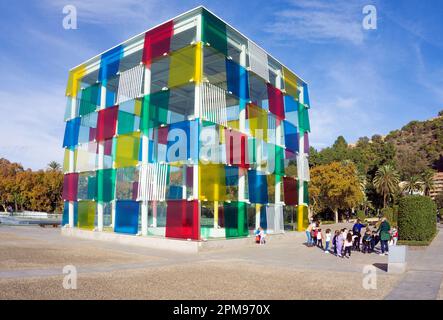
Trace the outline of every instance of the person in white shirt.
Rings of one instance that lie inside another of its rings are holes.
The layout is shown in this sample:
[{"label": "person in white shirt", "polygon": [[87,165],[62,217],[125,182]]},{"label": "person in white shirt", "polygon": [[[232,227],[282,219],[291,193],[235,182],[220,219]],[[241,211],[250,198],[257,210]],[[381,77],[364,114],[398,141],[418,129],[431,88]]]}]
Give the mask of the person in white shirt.
[{"label": "person in white shirt", "polygon": [[[348,258],[351,256],[351,250],[353,243],[352,235],[349,231],[344,241],[344,256]],[[348,257],[347,255],[348,253]]]},{"label": "person in white shirt", "polygon": [[331,230],[332,229],[326,229],[325,236],[325,253],[329,253],[329,249],[332,235]]}]

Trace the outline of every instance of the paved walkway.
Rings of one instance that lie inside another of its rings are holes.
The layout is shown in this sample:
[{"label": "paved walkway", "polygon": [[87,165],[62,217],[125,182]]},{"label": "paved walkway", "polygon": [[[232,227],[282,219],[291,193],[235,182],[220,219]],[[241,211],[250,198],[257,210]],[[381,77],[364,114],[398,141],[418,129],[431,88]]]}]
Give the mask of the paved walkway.
[{"label": "paved walkway", "polygon": [[423,250],[414,250],[408,255],[407,260],[408,265],[406,273],[394,289],[387,295],[385,299],[392,300],[433,300],[441,298],[441,293],[443,281],[443,229],[440,227],[440,231],[430,246]]},{"label": "paved walkway", "polygon": [[[366,290],[362,285],[364,266],[377,264],[382,265],[387,263],[387,257],[374,254],[353,253],[351,259],[340,259],[317,248],[309,248],[303,245],[305,233],[289,233],[282,239],[269,238],[269,242],[263,246],[255,245],[251,238],[251,245],[207,251],[196,254],[187,254],[121,245],[113,243],[62,237],[59,229],[24,226],[0,226],[0,299],[72,299],[255,299],[382,299],[390,292],[401,276],[388,274],[381,269],[377,269],[377,290]],[[64,290],[62,286],[63,277],[62,268],[67,265],[76,265],[79,276],[79,290]],[[339,287],[347,287],[345,291],[336,292]],[[316,284],[321,284],[320,291]]]}]

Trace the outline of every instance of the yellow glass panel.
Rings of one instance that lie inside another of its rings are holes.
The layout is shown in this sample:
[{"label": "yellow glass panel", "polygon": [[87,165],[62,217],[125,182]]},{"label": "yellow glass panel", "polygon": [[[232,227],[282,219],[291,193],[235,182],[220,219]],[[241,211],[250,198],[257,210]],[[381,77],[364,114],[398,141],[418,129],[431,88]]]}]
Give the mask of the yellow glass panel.
[{"label": "yellow glass panel", "polygon": [[84,229],[90,230],[94,229],[95,221],[96,207],[96,203],[93,201],[79,201],[78,204],[78,227]]},{"label": "yellow glass panel", "polygon": [[138,164],[140,141],[140,132],[134,132],[127,134],[119,135],[116,139],[115,163],[114,164],[115,168],[128,167],[134,167]]},{"label": "yellow glass panel", "polygon": [[[263,140],[267,140],[268,126],[268,115],[267,111],[259,107],[252,104],[248,104],[248,112],[249,128],[252,135],[257,138],[261,138]],[[257,130],[262,130],[260,131]]]},{"label": "yellow glass panel", "polygon": [[70,71],[68,79],[68,83],[66,89],[66,96],[70,96],[74,98],[77,96],[77,93],[79,89],[79,83],[81,79],[86,73],[86,67],[85,65],[81,65],[76,68]]},{"label": "yellow glass panel", "polygon": [[[63,170],[64,173],[69,172],[69,157],[70,151],[67,147],[64,152]],[[74,172],[75,170],[75,164],[77,161],[77,149],[75,149],[74,152]]]},{"label": "yellow glass panel", "polygon": [[239,130],[239,120],[231,120],[233,121],[229,121],[227,122],[228,126],[229,127],[233,129]]},{"label": "yellow glass panel", "polygon": [[226,189],[225,166],[222,164],[205,164],[199,163],[199,199],[206,201],[222,201],[226,200]]},{"label": "yellow glass panel", "polygon": [[295,98],[298,98],[297,91],[297,78],[295,74],[288,69],[284,67],[283,68],[283,72],[285,87],[285,89],[287,93]]},{"label": "yellow glass panel", "polygon": [[141,116],[142,102],[142,101],[137,99],[136,101],[135,99],[134,114],[140,117]]},{"label": "yellow glass panel", "polygon": [[188,84],[189,82],[193,82],[200,83],[202,76],[202,48],[201,43],[197,43],[199,44],[189,46],[179,50],[171,54],[168,87],[174,87]]}]

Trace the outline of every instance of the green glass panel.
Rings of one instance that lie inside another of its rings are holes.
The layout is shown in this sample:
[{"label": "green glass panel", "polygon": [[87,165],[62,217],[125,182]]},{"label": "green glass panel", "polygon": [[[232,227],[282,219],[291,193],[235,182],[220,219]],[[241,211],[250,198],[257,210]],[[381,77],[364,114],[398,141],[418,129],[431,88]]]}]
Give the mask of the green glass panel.
[{"label": "green glass panel", "polygon": [[81,98],[80,102],[79,111],[79,115],[85,115],[90,113],[95,112],[96,108],[99,103],[100,88],[100,84],[96,84],[86,88],[82,90]]},{"label": "green glass panel", "polygon": [[203,9],[202,16],[202,41],[207,44],[224,54],[226,57],[228,54],[227,41],[226,24],[213,15],[207,11]]},{"label": "green glass panel", "polygon": [[117,130],[118,134],[122,134],[134,132],[134,121],[135,117],[133,114],[126,112],[122,111],[118,111],[118,128]]},{"label": "green glass panel", "polygon": [[104,169],[100,170],[97,170],[97,200],[100,202],[108,202],[114,200],[114,196],[115,184],[116,173],[115,169]]},{"label": "green glass panel", "polygon": [[87,189],[88,199],[95,199],[96,197],[96,176],[94,175],[92,175],[88,177],[88,187]]},{"label": "green glass panel", "polygon": [[167,123],[168,108],[170,95],[170,90],[166,90],[162,91],[156,92],[152,94],[144,96],[142,104],[141,118],[140,123],[140,129],[143,133],[148,134],[149,129],[157,127],[162,124],[166,125]]},{"label": "green glass panel", "polygon": [[309,198],[308,183],[309,182],[305,181],[303,183],[304,188],[303,191],[303,202],[308,205],[309,205]]},{"label": "green glass panel", "polygon": [[226,236],[226,238],[241,237],[245,237],[249,235],[247,216],[246,203],[242,202],[232,201],[234,202],[225,202],[223,214],[224,214],[224,221]]},{"label": "green glass panel", "polygon": [[278,175],[283,175],[285,174],[284,167],[284,150],[283,148],[279,146],[275,146],[275,174]]},{"label": "green glass panel", "polygon": [[299,110],[298,114],[299,118],[299,126],[300,134],[303,135],[305,131],[306,132],[310,132],[310,124],[308,110],[304,105],[300,103],[299,106]]}]

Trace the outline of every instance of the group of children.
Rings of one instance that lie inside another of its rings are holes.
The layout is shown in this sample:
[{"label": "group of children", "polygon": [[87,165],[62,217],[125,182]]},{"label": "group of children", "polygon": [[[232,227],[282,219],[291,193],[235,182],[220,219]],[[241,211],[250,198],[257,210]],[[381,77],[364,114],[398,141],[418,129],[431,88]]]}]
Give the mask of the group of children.
[{"label": "group of children", "polygon": [[[333,253],[337,256],[342,258],[344,257],[349,258],[352,251],[359,251],[366,254],[375,252],[375,246],[380,242],[380,238],[376,230],[371,231],[369,227],[360,224],[356,229],[354,224],[354,227],[352,231],[345,228],[340,230],[336,230],[332,235],[332,230],[328,228],[324,233],[320,227],[319,229],[318,224],[312,228],[310,237],[312,242],[311,245],[316,246],[324,250],[325,253],[330,254],[330,248],[333,248]],[[398,232],[394,227],[391,231],[391,239],[389,245],[396,245],[398,238]],[[362,237],[360,232],[362,227],[366,227],[366,230]],[[325,242],[325,246],[323,246],[323,241]]]}]

